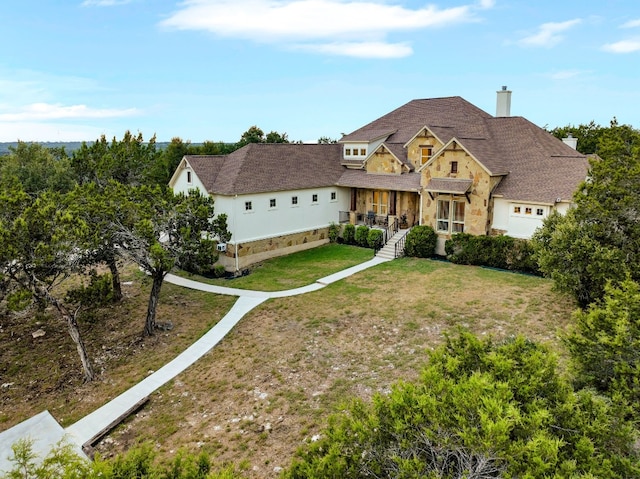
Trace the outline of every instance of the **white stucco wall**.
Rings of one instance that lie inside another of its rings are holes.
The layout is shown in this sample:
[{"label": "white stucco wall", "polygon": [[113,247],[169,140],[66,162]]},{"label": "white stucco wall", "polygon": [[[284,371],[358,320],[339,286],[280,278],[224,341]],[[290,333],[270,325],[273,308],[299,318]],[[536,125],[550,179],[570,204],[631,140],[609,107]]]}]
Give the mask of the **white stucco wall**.
[{"label": "white stucco wall", "polygon": [[[202,183],[191,169],[190,167],[186,168],[182,168],[182,162],[178,171],[177,176],[173,178],[174,180],[172,186],[174,193],[186,193],[190,190],[195,189],[199,189],[202,193],[206,193],[206,189]],[[187,172],[191,172],[191,180],[190,184],[187,180],[188,176]]]},{"label": "white stucco wall", "polygon": [[[214,196],[216,213],[226,213],[228,217],[229,228],[232,233],[231,243],[252,241],[287,234],[297,233],[328,226],[332,222],[339,223],[339,211],[348,211],[350,199],[349,189],[334,187],[321,188],[246,195],[240,195],[236,197],[220,196]],[[252,211],[247,211],[245,205],[249,200],[252,205]],[[292,199],[295,195],[298,200],[296,205],[292,205]],[[336,193],[336,200],[331,200],[331,192]],[[270,203],[273,198],[277,205],[271,208]],[[312,198],[313,194],[317,194],[317,201],[313,203]]]},{"label": "white stucco wall", "polygon": [[[228,217],[228,227],[232,234],[231,243],[240,243],[311,230],[328,226],[332,222],[339,223],[339,211],[348,211],[350,204],[350,192],[349,188],[329,187],[233,196],[214,195],[215,214],[225,213]],[[173,180],[172,185],[174,192],[185,192],[196,188],[205,193],[204,186],[194,173],[191,174],[191,183],[186,182],[188,169],[182,169]],[[244,204],[250,200],[253,210],[247,211]],[[298,196],[297,206],[292,204],[292,196]],[[272,208],[269,203],[273,198],[277,205]],[[331,200],[331,192],[336,194],[336,200]],[[317,195],[317,201],[313,202],[313,194]]]},{"label": "white stucco wall", "polygon": [[[540,204],[520,202],[516,202],[495,197],[492,227],[493,229],[505,231],[507,235],[517,238],[530,238],[538,227],[542,226],[544,220],[550,213],[554,207]],[[563,213],[567,211],[569,204],[560,203],[554,208]],[[514,211],[515,207],[520,207],[520,214]],[[537,214],[540,209],[542,210],[542,215]],[[531,213],[527,213],[527,208],[531,209]]]}]

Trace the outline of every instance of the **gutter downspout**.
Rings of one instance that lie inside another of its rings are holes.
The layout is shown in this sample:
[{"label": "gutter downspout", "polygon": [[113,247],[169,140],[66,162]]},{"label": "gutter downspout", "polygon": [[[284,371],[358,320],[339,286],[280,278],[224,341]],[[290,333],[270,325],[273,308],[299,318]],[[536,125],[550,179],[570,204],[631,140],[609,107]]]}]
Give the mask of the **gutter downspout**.
[{"label": "gutter downspout", "polygon": [[[239,270],[238,246],[238,243],[237,238],[235,242],[234,240],[234,249],[235,269],[235,273],[237,274]],[[233,207],[234,217],[234,222],[233,220],[234,228],[234,234],[233,232],[234,236],[236,232],[236,210],[237,210],[236,206],[237,202],[236,201],[238,196],[237,193],[234,197]]]}]

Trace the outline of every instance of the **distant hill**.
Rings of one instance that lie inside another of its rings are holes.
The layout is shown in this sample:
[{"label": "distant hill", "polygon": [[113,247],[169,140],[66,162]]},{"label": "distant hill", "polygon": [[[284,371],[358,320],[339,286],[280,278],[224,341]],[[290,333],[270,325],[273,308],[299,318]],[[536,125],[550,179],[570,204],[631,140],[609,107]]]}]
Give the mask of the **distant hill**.
[{"label": "distant hill", "polygon": [[[34,142],[40,144],[48,148],[57,148],[64,147],[65,151],[69,154],[76,150],[80,148],[83,142],[79,141],[74,142]],[[5,155],[10,153],[10,147],[17,147],[18,142],[0,142],[0,155]],[[156,145],[157,149],[161,150],[167,147],[171,142],[157,142]],[[90,141],[86,144],[91,144],[95,141]],[[199,145],[196,143],[192,143],[192,145]],[[26,143],[32,143],[31,141]]]}]

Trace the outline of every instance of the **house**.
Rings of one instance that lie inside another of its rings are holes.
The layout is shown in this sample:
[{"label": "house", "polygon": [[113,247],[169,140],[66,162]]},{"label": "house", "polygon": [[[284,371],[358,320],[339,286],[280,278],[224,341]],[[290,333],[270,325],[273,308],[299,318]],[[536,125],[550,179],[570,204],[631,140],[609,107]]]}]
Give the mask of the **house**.
[{"label": "house", "polygon": [[372,223],[376,226],[394,224],[400,218],[410,226],[420,224],[433,226],[439,236],[438,252],[444,252],[444,241],[459,232],[481,235],[505,234],[527,239],[553,210],[564,212],[571,204],[573,192],[587,176],[588,159],[573,148],[570,139],[565,143],[522,117],[510,116],[511,92],[504,87],[497,94],[497,115],[493,116],[459,97],[414,100],[346,135],[336,144],[250,144],[226,156],[184,156],[169,184],[177,192],[197,188],[214,196],[217,213],[227,213],[232,237],[222,261],[229,270],[239,270],[256,261],[316,246],[328,241],[328,226],[332,223]]}]

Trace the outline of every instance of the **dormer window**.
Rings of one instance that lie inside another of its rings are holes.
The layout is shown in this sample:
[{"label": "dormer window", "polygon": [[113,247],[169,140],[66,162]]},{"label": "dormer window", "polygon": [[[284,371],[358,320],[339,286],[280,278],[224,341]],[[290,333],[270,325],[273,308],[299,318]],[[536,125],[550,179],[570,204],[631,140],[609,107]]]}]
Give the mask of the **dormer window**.
[{"label": "dormer window", "polygon": [[353,156],[358,156],[359,152],[360,151],[356,148],[354,148],[353,151]]},{"label": "dormer window", "polygon": [[366,156],[366,150],[365,148],[361,148],[360,151],[360,155],[362,156]]},{"label": "dormer window", "polygon": [[345,156],[351,156],[351,148],[346,148],[345,151]]}]

